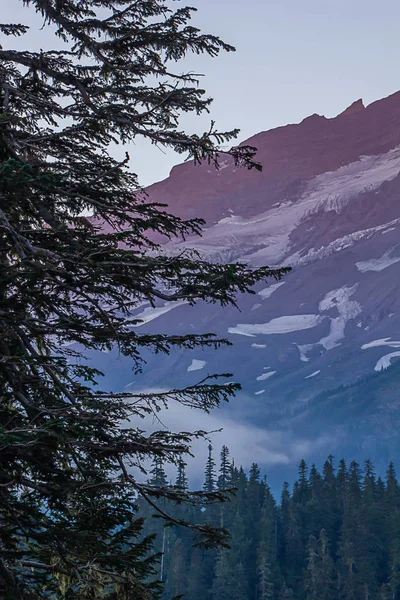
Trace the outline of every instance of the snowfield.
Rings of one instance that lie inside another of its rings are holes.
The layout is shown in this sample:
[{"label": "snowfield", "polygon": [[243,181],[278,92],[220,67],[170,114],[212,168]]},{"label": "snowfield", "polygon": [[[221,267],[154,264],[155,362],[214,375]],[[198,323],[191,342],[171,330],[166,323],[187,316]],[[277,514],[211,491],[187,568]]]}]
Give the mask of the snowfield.
[{"label": "snowfield", "polygon": [[[230,215],[204,231],[201,241],[191,239],[179,244],[173,244],[178,252],[184,247],[195,247],[203,256],[214,259],[224,256],[235,256],[254,266],[268,265],[273,266],[285,263],[291,265],[313,261],[322,256],[345,249],[365,237],[369,237],[380,231],[388,230],[397,224],[398,220],[363,231],[356,232],[337,240],[318,250],[311,249],[305,257],[298,253],[290,255],[291,244],[290,236],[300,223],[314,214],[324,211],[333,211],[338,212],[348,204],[352,198],[364,192],[376,189],[384,182],[395,178],[400,170],[400,146],[381,156],[363,157],[359,160],[336,170],[319,175],[310,181],[306,189],[296,202],[281,202],[260,215],[247,219],[237,215]],[[264,299],[268,298],[278,287],[270,286],[259,295],[265,294]],[[236,251],[241,247],[241,253]],[[267,291],[274,287],[272,292]]]},{"label": "snowfield", "polygon": [[314,200],[311,212],[330,211],[339,212],[349,201],[352,197],[361,193],[377,189],[383,182],[393,180],[400,172],[400,147],[397,147],[385,154],[372,156],[363,156],[357,161],[344,166],[335,171],[324,173],[315,177],[308,186],[303,195],[310,200]]}]

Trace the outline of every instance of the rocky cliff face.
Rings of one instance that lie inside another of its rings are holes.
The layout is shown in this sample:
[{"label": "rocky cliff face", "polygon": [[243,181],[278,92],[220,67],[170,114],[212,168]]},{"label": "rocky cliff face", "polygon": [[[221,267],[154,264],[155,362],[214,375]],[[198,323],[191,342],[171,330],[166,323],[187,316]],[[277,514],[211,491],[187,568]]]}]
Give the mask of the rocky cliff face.
[{"label": "rocky cliff face", "polygon": [[[397,409],[400,386],[400,372],[396,364],[400,357],[400,92],[367,107],[359,100],[333,120],[316,114],[297,124],[257,134],[245,142],[257,147],[263,173],[235,169],[228,158],[222,159],[220,170],[183,164],[173,168],[169,178],[147,189],[151,200],[169,203],[171,210],[187,218],[197,216],[207,219],[204,237],[169,246],[169,252],[193,246],[213,261],[243,260],[253,265],[291,265],[294,271],[281,282],[258,288],[256,295],[241,299],[240,311],[198,304],[195,308],[180,304],[161,306],[156,312],[146,307],[139,310],[146,330],[213,331],[230,339],[235,345],[219,352],[179,353],[162,360],[150,358],[144,375],[131,384],[135,387],[160,387],[194,382],[209,373],[232,371],[243,386],[242,397],[224,410],[228,418],[270,430],[272,435],[302,438],[304,452],[316,460],[325,454],[369,456],[377,462],[396,457],[400,439],[400,413]],[[130,384],[129,368],[122,361],[113,377],[113,385],[122,388]],[[302,454],[300,445],[296,455],[287,453],[287,465]]]}]

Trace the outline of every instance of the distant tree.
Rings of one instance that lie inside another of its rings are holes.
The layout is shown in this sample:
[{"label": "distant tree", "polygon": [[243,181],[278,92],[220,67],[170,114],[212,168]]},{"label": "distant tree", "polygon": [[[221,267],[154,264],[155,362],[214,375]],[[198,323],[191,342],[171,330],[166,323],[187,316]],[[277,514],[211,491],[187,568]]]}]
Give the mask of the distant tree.
[{"label": "distant tree", "polygon": [[280,591],[279,596],[279,600],[294,600],[294,595],[293,590],[286,585],[286,583],[284,583]]},{"label": "distant tree", "polygon": [[[219,347],[224,342],[209,335],[139,334],[132,311],[143,302],[181,300],[193,304],[198,300],[235,305],[238,292],[249,292],[254,284],[269,277],[280,278],[284,270],[250,269],[241,263],[226,265],[209,263],[189,253],[166,257],[152,240],[154,233],[167,239],[201,233],[202,220],[183,221],[141,195],[137,176],[129,170],[129,156],[122,160],[114,159],[112,147],[115,142],[126,146],[141,138],[182,154],[198,163],[204,160],[218,167],[221,148],[237,136],[237,129],[222,134],[213,125],[202,135],[186,133],[179,125],[180,114],[208,112],[211,102],[193,74],[173,65],[190,53],[214,56],[234,49],[213,35],[204,34],[189,23],[193,9],[182,7],[175,10],[167,0],[22,0],[42,17],[44,27],[57,38],[54,49],[37,51],[7,42],[0,45],[0,541],[0,595],[18,600],[63,594],[67,600],[105,591],[113,598],[146,598],[157,589],[151,582],[150,540],[140,541],[142,522],[136,516],[135,502],[139,496],[158,508],[156,501],[163,495],[171,499],[188,499],[185,491],[143,483],[143,464],[157,456],[164,463],[177,463],[189,450],[193,435],[163,431],[146,434],[139,426],[139,418],[159,409],[172,399],[195,408],[209,410],[238,391],[238,386],[207,379],[196,386],[159,393],[109,393],[96,387],[100,374],[87,360],[87,351],[118,349],[140,372],[142,349],[168,354],[171,348]],[[242,145],[223,152],[238,165],[258,169],[253,148]],[[23,36],[29,27],[17,24],[0,24],[1,37]],[[221,540],[221,532],[205,527],[196,528],[208,544]]]},{"label": "distant tree", "polygon": [[173,541],[171,549],[170,549],[163,576],[166,581],[165,591],[163,596],[169,600],[178,597],[187,586],[187,579],[190,573],[188,568],[186,552],[182,540],[178,538]]},{"label": "distant tree", "polygon": [[161,457],[156,456],[153,460],[152,467],[150,472],[151,476],[149,480],[149,484],[155,487],[162,487],[167,486],[168,482]]},{"label": "distant tree", "polygon": [[213,581],[212,592],[211,596],[213,600],[231,600],[235,591],[236,582],[235,581],[235,574],[232,568],[231,562],[229,559],[229,552],[226,550],[222,550],[219,554],[216,563],[215,572],[215,576]]},{"label": "distant tree", "polygon": [[215,463],[212,452],[212,447],[211,442],[208,446],[208,455],[205,470],[205,474],[203,488],[205,492],[210,493],[214,492],[216,488],[216,478]]},{"label": "distant tree", "polygon": [[224,490],[228,489],[232,486],[231,471],[231,464],[229,458],[230,453],[228,448],[225,444],[221,449],[220,458],[220,463],[219,474],[217,484],[218,490]]},{"label": "distant tree", "polygon": [[277,511],[275,501],[268,487],[264,498],[261,510],[259,543],[257,554],[257,574],[258,578],[257,587],[257,597],[261,600],[275,600],[282,583],[278,561],[277,519]]},{"label": "distant tree", "polygon": [[310,536],[308,547],[308,572],[309,576],[306,583],[307,593],[307,600],[335,600],[337,597],[337,587],[335,586],[333,561],[330,554],[329,547],[329,540],[325,530],[321,530],[318,540],[314,536]]},{"label": "distant tree", "polygon": [[178,463],[178,471],[175,486],[183,490],[187,490],[188,488],[188,481],[186,473],[186,464],[182,458]]},{"label": "distant tree", "polygon": [[[191,553],[191,557],[189,573],[185,597],[188,600],[209,600],[211,597],[211,588],[214,574],[210,568],[210,557],[205,555],[205,551],[197,547],[194,547]],[[182,592],[184,591],[182,586]]]},{"label": "distant tree", "polygon": [[244,522],[240,515],[237,513],[231,526],[230,531],[231,535],[230,544],[230,549],[222,550],[219,554],[216,562],[215,571],[215,575],[212,588],[212,600],[242,600],[247,597],[248,591],[248,585],[247,578],[248,574],[247,567],[246,555],[248,547],[248,541]]},{"label": "distant tree", "polygon": [[[308,501],[299,503],[290,493],[288,484],[284,485],[280,506],[277,506],[265,479],[260,477],[259,470],[253,465],[248,478],[242,469],[232,468],[233,478],[238,487],[238,492],[226,506],[225,521],[231,533],[230,548],[219,552],[198,553],[185,538],[190,532],[184,529],[178,531],[187,557],[186,564],[190,565],[189,574],[181,579],[188,588],[181,590],[185,598],[195,599],[232,600],[399,600],[399,486],[393,465],[389,466],[385,482],[376,477],[371,463],[367,461],[363,472],[355,461],[348,468],[342,460],[336,476],[331,458],[323,466],[322,477],[315,466],[311,467],[308,482]],[[253,502],[258,490],[263,499],[261,507]],[[323,524],[320,530],[304,539],[307,532],[316,528],[319,523]],[[329,505],[334,508],[334,521],[329,513]],[[297,479],[293,487],[297,492],[301,484]],[[324,527],[325,522],[331,529],[331,536]],[[253,552],[255,538],[257,542],[255,559]],[[167,555],[171,556],[170,546],[166,543]],[[167,572],[171,565],[166,558]],[[253,523],[257,523],[256,535]],[[249,519],[249,511],[254,513]]]},{"label": "distant tree", "polygon": [[392,595],[392,599],[398,600],[400,597],[400,489],[394,465],[391,462],[386,474],[386,484],[383,508],[384,515],[386,523],[385,529],[387,538],[389,541],[388,572],[389,588]]}]

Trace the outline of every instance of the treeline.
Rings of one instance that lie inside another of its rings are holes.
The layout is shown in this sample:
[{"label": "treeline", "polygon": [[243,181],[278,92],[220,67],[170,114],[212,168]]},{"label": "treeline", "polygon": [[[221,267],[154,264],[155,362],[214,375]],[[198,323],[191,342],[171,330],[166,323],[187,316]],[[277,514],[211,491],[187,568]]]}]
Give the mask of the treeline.
[{"label": "treeline", "polygon": [[[274,499],[265,477],[261,476],[258,466],[254,462],[248,474],[230,461],[228,448],[223,446],[217,472],[210,446],[205,472],[204,491],[237,489],[230,502],[199,506],[167,505],[163,499],[164,507],[179,518],[226,527],[231,534],[230,549],[207,550],[194,546],[190,531],[179,528],[163,528],[162,519],[147,519],[147,533],[157,533],[156,546],[160,553],[160,576],[164,582],[163,598],[168,599],[181,594],[185,600],[400,600],[400,490],[393,464],[389,465],[385,479],[376,476],[371,462],[367,461],[362,469],[355,461],[348,465],[342,459],[337,466],[331,455],[325,463],[321,473],[314,465],[309,469],[304,460],[300,463],[298,477],[291,490],[285,482],[279,504]],[[162,464],[156,460],[152,472],[152,483],[162,486],[169,485]],[[188,485],[184,463],[179,468],[175,486],[187,489]]]}]

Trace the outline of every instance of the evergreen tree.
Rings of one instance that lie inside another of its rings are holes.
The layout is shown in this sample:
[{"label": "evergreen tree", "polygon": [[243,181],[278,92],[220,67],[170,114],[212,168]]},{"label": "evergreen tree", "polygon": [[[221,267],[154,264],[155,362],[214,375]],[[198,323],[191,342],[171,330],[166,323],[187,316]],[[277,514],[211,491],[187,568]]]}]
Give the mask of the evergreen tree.
[{"label": "evergreen tree", "polygon": [[[140,334],[133,312],[141,304],[181,300],[193,305],[197,300],[235,304],[237,293],[249,290],[254,284],[271,276],[281,277],[283,270],[249,269],[241,263],[226,266],[207,262],[187,253],[166,257],[152,240],[155,234],[166,239],[200,233],[202,220],[182,221],[142,196],[136,175],[129,170],[129,156],[119,161],[111,154],[114,141],[125,147],[140,138],[182,153],[196,162],[207,161],[217,166],[221,147],[237,136],[237,130],[221,134],[213,125],[202,135],[186,133],[178,126],[181,113],[207,113],[211,102],[193,74],[173,65],[190,53],[214,55],[234,49],[213,35],[208,35],[189,25],[192,9],[183,7],[174,10],[166,0],[133,1],[129,0],[24,0],[21,4],[39,12],[49,33],[55,36],[55,50],[21,49],[10,40],[0,46],[0,349],[0,444],[0,519],[1,523],[0,594],[17,599],[64,594],[67,600],[111,589],[115,598],[147,598],[153,589],[150,562],[146,558],[150,542],[139,542],[142,523],[136,516],[135,500],[139,495],[154,506],[161,493],[182,500],[185,493],[175,488],[162,491],[142,481],[143,461],[155,458],[175,464],[189,451],[192,435],[161,431],[147,435],[136,425],[140,417],[157,410],[172,398],[192,407],[209,410],[234,394],[238,386],[208,379],[200,385],[170,392],[145,394],[109,393],[95,386],[101,374],[86,361],[87,351],[117,349],[140,371],[142,349],[168,353],[171,348],[217,347],[225,341],[208,336]],[[260,168],[254,161],[254,149],[242,145],[223,152],[240,166]],[[23,36],[28,28],[20,24],[0,24],[1,36]],[[220,540],[220,531],[197,528],[211,542]]]},{"label": "evergreen tree", "polygon": [[[191,600],[199,597],[220,599],[231,598],[245,600],[295,600],[399,600],[399,487],[393,465],[389,466],[385,482],[376,478],[372,464],[367,461],[363,473],[357,463],[352,462],[348,471],[342,460],[336,476],[331,456],[324,465],[322,476],[313,465],[308,478],[308,501],[299,503],[299,480],[293,485],[297,495],[291,496],[288,484],[284,485],[280,507],[277,506],[265,479],[261,478],[258,467],[253,463],[248,479],[243,469],[231,468],[233,479],[238,485],[238,493],[226,504],[225,523],[231,533],[230,548],[219,552],[198,555],[191,545],[193,540],[187,536],[187,530],[176,530],[184,550],[186,565],[190,565],[186,588],[180,591]],[[169,573],[175,542],[174,536],[169,536],[166,544],[165,569]],[[324,527],[304,541],[306,532],[325,522],[333,529],[331,538]],[[193,512],[200,511],[206,520],[209,507],[194,505]],[[330,505],[335,511],[334,522],[328,510]],[[167,581],[167,586],[175,585],[174,573],[171,582]],[[254,500],[259,497],[263,499],[260,507]],[[182,563],[178,555],[176,571]],[[255,559],[252,551],[257,539]],[[175,592],[178,587],[167,587]],[[179,514],[180,506],[173,509]],[[249,517],[250,506],[254,514]],[[257,523],[256,535],[253,524]]]},{"label": "evergreen tree", "polygon": [[305,505],[310,497],[310,488],[308,478],[308,467],[305,461],[303,459],[300,463],[298,473],[298,480],[293,493],[293,501],[297,503]]},{"label": "evergreen tree", "polygon": [[231,600],[235,593],[236,584],[235,575],[231,565],[231,561],[229,559],[229,554],[227,550],[222,550],[219,554],[216,562],[215,573],[212,589],[212,595],[211,593],[212,600]]},{"label": "evergreen tree", "polygon": [[212,589],[212,600],[243,600],[243,598],[247,598],[248,590],[246,563],[246,555],[248,547],[248,541],[244,521],[237,513],[230,529],[231,537],[229,550],[222,550],[217,559],[215,570],[215,576]]},{"label": "evergreen tree", "polygon": [[308,569],[309,577],[307,583],[307,600],[335,600],[336,596],[336,589],[334,583],[334,579],[333,562],[329,550],[329,541],[325,530],[321,530],[318,540],[313,536],[310,536],[308,547]]},{"label": "evergreen tree", "polygon": [[166,474],[163,466],[163,462],[161,457],[155,456],[152,463],[152,467],[150,472],[151,476],[148,483],[154,487],[160,487],[167,486],[168,482]]},{"label": "evergreen tree", "polygon": [[260,541],[261,530],[260,525],[261,513],[261,509],[263,501],[263,494],[265,491],[265,486],[260,481],[260,469],[256,463],[252,463],[249,473],[246,498],[245,509],[243,516],[245,521],[249,544],[247,559],[247,564],[249,565],[248,574],[249,591],[250,597],[255,596],[258,585],[258,578],[256,566],[258,561],[258,549]]},{"label": "evergreen tree", "polygon": [[345,489],[344,507],[340,540],[339,553],[341,561],[340,568],[340,598],[344,600],[357,600],[362,597],[365,583],[360,576],[360,561],[364,550],[363,543],[363,532],[360,521],[361,515],[362,489],[361,491],[361,471],[359,465],[353,461],[350,466]]},{"label": "evergreen tree", "polygon": [[386,536],[389,541],[388,548],[388,585],[391,595],[391,600],[398,600],[400,597],[400,489],[393,463],[390,464],[386,474],[386,484],[384,504],[384,512],[386,523]]},{"label": "evergreen tree", "polygon": [[281,587],[281,578],[278,563],[277,514],[275,502],[269,488],[267,488],[261,511],[260,528],[260,540],[257,555],[257,576],[258,574],[257,597],[261,600],[275,600],[277,593]]},{"label": "evergreen tree", "polygon": [[216,483],[215,462],[212,453],[212,447],[211,442],[208,447],[208,456],[205,469],[205,477],[204,481],[203,488],[205,492],[210,493],[214,492],[216,488]]},{"label": "evergreen tree", "polygon": [[279,600],[287,600],[294,599],[294,595],[293,590],[286,585],[286,583],[284,583],[280,591],[279,598]]},{"label": "evergreen tree", "polygon": [[229,458],[230,453],[228,448],[225,444],[221,449],[220,458],[220,466],[218,479],[217,486],[219,490],[225,490],[230,488],[232,484],[231,470],[231,466]]},{"label": "evergreen tree", "polygon": [[205,551],[196,547],[192,551],[191,555],[190,568],[185,597],[188,600],[208,600],[211,596],[211,588],[213,580],[213,570],[211,569],[210,560],[206,560]]},{"label": "evergreen tree", "polygon": [[[232,466],[229,459],[229,451],[228,446],[224,445],[221,450],[220,457],[220,463],[219,474],[217,482],[217,489],[221,491],[227,490],[232,488]],[[220,508],[220,526],[223,528],[225,525],[226,517],[230,518],[228,513],[231,513],[230,506],[225,503],[221,503]]]},{"label": "evergreen tree", "polygon": [[287,572],[287,543],[289,535],[287,530],[289,519],[289,515],[291,498],[289,486],[289,482],[284,482],[281,497],[278,526],[278,558],[281,569],[283,575],[286,576]]},{"label": "evergreen tree", "polygon": [[165,590],[163,596],[169,600],[178,596],[185,590],[187,586],[188,568],[184,545],[181,539],[177,538],[174,542],[168,556],[168,560],[165,568],[165,572],[164,576],[166,580]]},{"label": "evergreen tree", "polygon": [[323,479],[320,518],[321,520],[319,530],[323,528],[327,533],[328,537],[331,542],[331,550],[332,556],[336,557],[337,553],[337,543],[340,527],[341,516],[340,499],[340,485],[336,473],[334,463],[334,458],[331,454],[324,464],[322,473]]},{"label": "evergreen tree", "polygon": [[185,463],[182,458],[178,463],[178,469],[177,476],[175,484],[176,487],[183,490],[187,490],[188,488],[188,481],[186,473],[186,463]]}]

